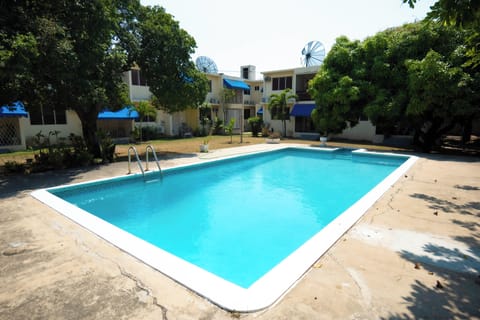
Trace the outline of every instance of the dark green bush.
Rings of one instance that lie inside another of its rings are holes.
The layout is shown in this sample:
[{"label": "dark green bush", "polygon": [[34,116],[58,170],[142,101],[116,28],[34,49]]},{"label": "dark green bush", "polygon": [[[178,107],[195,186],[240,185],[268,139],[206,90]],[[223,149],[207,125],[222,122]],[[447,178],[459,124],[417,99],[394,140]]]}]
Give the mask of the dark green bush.
[{"label": "dark green bush", "polygon": [[253,117],[251,117],[247,120],[250,126],[252,132],[252,136],[257,137],[261,130],[263,123],[263,119],[257,116]]},{"label": "dark green bush", "polygon": [[25,170],[25,165],[21,163],[19,163],[15,161],[8,161],[4,163],[5,172],[8,173],[23,173]]}]

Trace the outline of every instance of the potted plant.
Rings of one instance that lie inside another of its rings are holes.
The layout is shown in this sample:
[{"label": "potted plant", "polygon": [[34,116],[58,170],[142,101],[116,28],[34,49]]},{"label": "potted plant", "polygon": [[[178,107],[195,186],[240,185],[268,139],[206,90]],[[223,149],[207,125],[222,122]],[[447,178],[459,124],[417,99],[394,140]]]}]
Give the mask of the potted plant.
[{"label": "potted plant", "polygon": [[280,138],[281,136],[279,132],[273,132],[269,134],[269,135],[266,139],[266,143],[275,144],[280,143]]},{"label": "potted plant", "polygon": [[205,153],[209,151],[209,145],[210,135],[206,136],[203,140],[201,145],[200,143],[200,152],[201,152]]},{"label": "potted plant", "polygon": [[311,117],[313,121],[315,126],[319,132],[320,133],[320,137],[319,139],[321,143],[320,146],[324,147],[325,146],[328,139],[328,135],[331,130],[335,128],[335,123],[329,115],[325,113],[326,112],[322,113],[316,108],[311,112]]},{"label": "potted plant", "polygon": [[209,152],[209,141],[210,141],[213,129],[211,127],[210,129],[207,136],[204,137],[202,141],[202,144],[200,144],[200,152],[205,152],[203,153]]},{"label": "potted plant", "polygon": [[327,136],[321,135],[320,134],[320,138],[321,146],[326,146],[326,143],[328,139]]}]

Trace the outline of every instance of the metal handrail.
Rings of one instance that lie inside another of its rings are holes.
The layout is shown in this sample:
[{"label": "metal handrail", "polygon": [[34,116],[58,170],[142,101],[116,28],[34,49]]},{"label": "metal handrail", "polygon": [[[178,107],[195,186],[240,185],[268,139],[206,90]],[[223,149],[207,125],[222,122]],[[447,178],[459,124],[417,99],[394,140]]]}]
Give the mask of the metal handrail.
[{"label": "metal handrail", "polygon": [[163,177],[163,173],[160,166],[159,161],[156,154],[154,147],[151,145],[147,145],[146,150],[146,167],[145,171],[147,171],[149,170],[148,165],[149,167],[149,160],[148,156],[149,154],[149,150],[151,151],[153,155],[159,171],[162,177]]},{"label": "metal handrail", "polygon": [[138,165],[142,173],[143,176],[144,174],[144,170],[140,159],[137,151],[135,147],[134,146],[130,146],[128,150],[128,173],[126,174],[131,174],[131,156],[130,151],[133,150],[134,154],[135,154]]}]

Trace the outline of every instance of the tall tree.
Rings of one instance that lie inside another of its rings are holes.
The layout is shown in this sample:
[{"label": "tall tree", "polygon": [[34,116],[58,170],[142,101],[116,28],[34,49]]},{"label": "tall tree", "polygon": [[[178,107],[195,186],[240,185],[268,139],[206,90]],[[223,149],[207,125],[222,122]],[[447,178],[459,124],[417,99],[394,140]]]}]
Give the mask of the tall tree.
[{"label": "tall tree", "polygon": [[[477,69],[480,65],[480,1],[476,0],[438,0],[434,5],[430,7],[431,11],[427,15],[427,20],[438,22],[442,24],[468,30],[469,34],[466,42],[468,59],[466,65]],[[403,3],[408,3],[412,9],[418,0],[403,0]]]},{"label": "tall tree", "polygon": [[185,30],[181,29],[177,21],[161,7],[142,7],[139,22],[139,51],[137,62],[146,77],[150,90],[155,97],[156,106],[170,112],[180,111],[187,108],[198,107],[203,103],[208,90],[208,82],[204,74],[197,70],[191,58],[196,45],[195,41]]},{"label": "tall tree", "polygon": [[421,60],[412,60],[407,62],[409,77],[409,88],[410,99],[407,107],[406,114],[421,119],[422,127],[417,130],[417,139],[423,150],[429,152],[437,139],[448,132],[457,124],[464,124],[473,118],[478,118],[480,110],[477,104],[479,100],[478,83],[479,79],[475,79],[461,68],[445,61],[445,57],[432,50]]},{"label": "tall tree", "polygon": [[[310,82],[309,91],[319,107],[311,114],[318,127],[324,131],[328,128],[337,132],[342,130],[348,121],[350,125],[355,125],[356,119],[363,112],[384,135],[414,133],[414,142],[428,152],[446,131],[456,125],[463,126],[466,137],[473,120],[479,117],[478,83],[480,79],[479,73],[464,65],[466,58],[464,46],[467,33],[451,27],[435,24],[414,23],[386,30],[366,39],[362,42],[351,42],[341,36],[332,48],[315,78]],[[429,54],[433,49],[436,53]]]},{"label": "tall tree", "polygon": [[290,88],[286,88],[281,93],[277,94],[272,94],[269,98],[268,107],[270,111],[273,116],[273,119],[282,121],[282,134],[285,138],[286,134],[286,120],[290,120],[290,111],[289,104],[291,104],[289,101],[297,98],[297,95],[293,93]]},{"label": "tall tree", "polygon": [[54,1],[2,1],[2,15],[0,19],[0,66],[2,70],[0,74],[0,99],[3,103],[18,99],[24,101],[29,110],[48,106],[58,110],[67,108],[75,110],[80,118],[85,139],[91,152],[98,154],[99,150],[95,135],[96,129],[96,117],[99,111],[106,106],[114,108],[119,107],[127,101],[126,85],[121,80],[122,72],[128,68],[129,60],[127,49],[131,44],[132,38],[127,30],[134,22],[134,13],[140,6],[138,0]]},{"label": "tall tree", "polygon": [[170,112],[198,106],[205,98],[208,83],[204,75],[197,71],[190,57],[196,42],[161,7],[142,7],[138,0],[44,1],[19,1],[1,1],[0,30],[0,103],[6,103],[22,99],[29,110],[49,105],[56,109],[73,109],[80,116],[84,137],[91,152],[98,154],[99,150],[96,134],[96,120],[98,112],[106,106],[116,110],[128,102],[127,86],[122,80],[122,75],[136,60],[146,75],[150,88],[160,106]]},{"label": "tall tree", "polygon": [[312,119],[316,127],[322,135],[326,136],[332,133],[341,133],[349,124],[353,126],[357,124],[361,113],[361,109],[357,107],[360,99],[360,90],[357,83],[353,81],[352,76],[358,73],[362,73],[361,65],[356,65],[359,42],[357,41],[352,42],[345,37],[339,37],[326,58],[323,65],[317,74],[310,82],[308,92],[314,98],[317,107],[312,112]]}]

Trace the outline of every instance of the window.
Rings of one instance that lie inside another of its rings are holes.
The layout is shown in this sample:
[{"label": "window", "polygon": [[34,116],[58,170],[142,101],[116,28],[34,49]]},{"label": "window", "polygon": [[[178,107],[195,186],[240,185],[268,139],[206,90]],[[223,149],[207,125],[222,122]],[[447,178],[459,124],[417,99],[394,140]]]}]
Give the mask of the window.
[{"label": "window", "polygon": [[137,69],[132,69],[131,72],[132,81],[132,85],[145,86],[147,86],[147,84],[146,80],[144,76],[142,76],[141,71]]},{"label": "window", "polygon": [[272,79],[272,90],[283,90],[288,88],[292,89],[292,77],[277,77]]},{"label": "window", "polygon": [[254,89],[254,91],[259,91],[260,90],[260,86],[255,86]]},{"label": "window", "polygon": [[66,110],[57,110],[50,106],[46,106],[44,107],[36,108],[29,111],[31,125],[37,125],[58,124],[66,124]]},{"label": "window", "polygon": [[243,69],[242,67],[242,78],[245,79],[249,79],[249,69],[248,67],[244,67]]},{"label": "window", "polygon": [[270,108],[271,118],[274,120],[282,120],[282,118],[283,116],[285,120],[288,120],[290,117],[290,106],[289,108],[288,106],[284,108],[284,112],[282,115],[282,109],[279,107],[272,107]]},{"label": "window", "polygon": [[209,91],[207,91],[211,93],[212,91],[212,80],[209,80]]},{"label": "window", "polygon": [[317,132],[315,129],[315,127],[311,118],[309,117],[295,117],[295,132]]},{"label": "window", "polygon": [[249,109],[244,109],[244,119],[249,119],[251,116],[251,110]]}]

